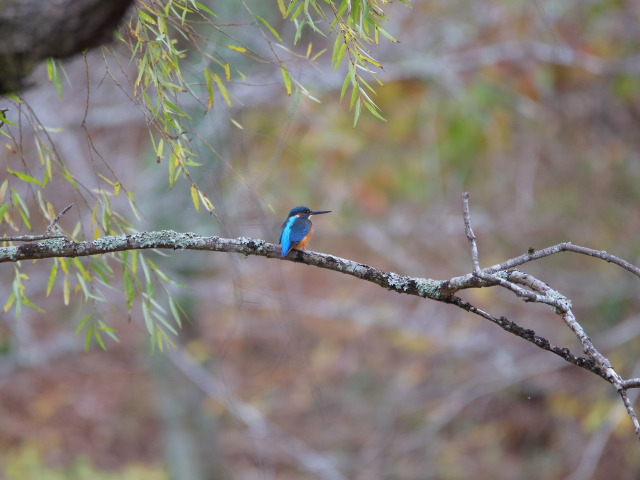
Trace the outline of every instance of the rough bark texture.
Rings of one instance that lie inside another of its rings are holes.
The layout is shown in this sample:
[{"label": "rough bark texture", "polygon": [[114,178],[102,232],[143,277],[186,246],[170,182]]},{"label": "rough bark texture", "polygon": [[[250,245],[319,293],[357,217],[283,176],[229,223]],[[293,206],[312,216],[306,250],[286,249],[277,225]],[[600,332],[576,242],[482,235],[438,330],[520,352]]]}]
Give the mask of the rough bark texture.
[{"label": "rough bark texture", "polygon": [[19,91],[25,87],[25,78],[41,61],[48,57],[65,58],[102,44],[111,39],[113,31],[133,0],[0,0],[0,94]]}]

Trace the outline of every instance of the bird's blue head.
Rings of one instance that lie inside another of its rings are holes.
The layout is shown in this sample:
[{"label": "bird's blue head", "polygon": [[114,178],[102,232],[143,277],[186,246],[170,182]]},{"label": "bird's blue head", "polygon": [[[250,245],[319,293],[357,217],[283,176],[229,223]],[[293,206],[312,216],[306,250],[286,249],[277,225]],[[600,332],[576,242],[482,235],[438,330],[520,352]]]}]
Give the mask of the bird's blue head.
[{"label": "bird's blue head", "polygon": [[303,217],[308,217],[312,215],[315,215],[328,213],[332,212],[325,210],[313,211],[309,208],[305,206],[296,206],[289,212],[288,217],[289,218],[296,216]]}]

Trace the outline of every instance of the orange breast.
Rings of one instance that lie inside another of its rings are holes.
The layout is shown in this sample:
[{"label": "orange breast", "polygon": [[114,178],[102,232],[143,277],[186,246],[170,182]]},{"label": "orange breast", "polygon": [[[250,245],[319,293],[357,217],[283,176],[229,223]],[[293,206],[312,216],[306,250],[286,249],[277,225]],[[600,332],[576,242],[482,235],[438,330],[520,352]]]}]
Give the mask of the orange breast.
[{"label": "orange breast", "polygon": [[309,233],[299,242],[293,245],[292,248],[298,250],[304,250],[307,245],[309,242],[312,236],[314,231],[314,227],[312,223]]}]

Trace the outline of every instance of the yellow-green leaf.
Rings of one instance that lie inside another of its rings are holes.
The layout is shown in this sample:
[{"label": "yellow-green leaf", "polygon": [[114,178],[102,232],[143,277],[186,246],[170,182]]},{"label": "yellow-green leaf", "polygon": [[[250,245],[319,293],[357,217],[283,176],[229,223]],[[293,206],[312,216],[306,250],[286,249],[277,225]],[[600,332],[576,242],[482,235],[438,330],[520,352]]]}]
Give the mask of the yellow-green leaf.
[{"label": "yellow-green leaf", "polygon": [[52,266],[49,277],[46,289],[46,294],[47,298],[49,296],[55,281],[57,275],[58,267],[58,259],[53,259],[55,260]]},{"label": "yellow-green leaf", "polygon": [[69,305],[70,297],[70,288],[69,279],[67,275],[65,275],[63,285],[63,296],[64,306]]},{"label": "yellow-green leaf", "polygon": [[221,78],[216,74],[212,73],[212,77],[217,86],[224,98],[226,102],[229,106],[232,106],[232,103],[230,99],[229,94],[225,85]]},{"label": "yellow-green leaf", "polygon": [[3,313],[6,313],[12,306],[15,301],[16,297],[15,293],[13,292],[12,292],[4,306],[3,311]]},{"label": "yellow-green leaf", "polygon": [[24,173],[7,168],[6,170],[8,173],[13,175],[26,182],[35,184],[41,186],[43,186],[42,182]]},{"label": "yellow-green leaf", "polygon": [[292,91],[291,80],[288,70],[285,65],[281,63],[280,67],[284,82],[286,91],[288,95],[291,95]]},{"label": "yellow-green leaf", "polygon": [[207,71],[206,70],[205,77],[205,81],[207,92],[208,97],[207,106],[207,110],[210,110],[214,105],[214,98],[213,89],[212,78],[209,72]]},{"label": "yellow-green leaf", "polygon": [[75,331],[75,334],[78,335],[82,330],[87,323],[92,317],[92,313],[84,316],[78,324]]},{"label": "yellow-green leaf", "polygon": [[200,210],[200,204],[199,200],[198,189],[195,184],[191,184],[191,193],[192,201],[197,212],[201,211]]},{"label": "yellow-green leaf", "polygon": [[242,53],[247,53],[247,49],[243,47],[240,47],[228,44],[227,47],[228,48],[235,51]]},{"label": "yellow-green leaf", "polygon": [[279,34],[263,17],[259,16],[256,17],[270,30],[270,32],[282,43],[282,39]]}]

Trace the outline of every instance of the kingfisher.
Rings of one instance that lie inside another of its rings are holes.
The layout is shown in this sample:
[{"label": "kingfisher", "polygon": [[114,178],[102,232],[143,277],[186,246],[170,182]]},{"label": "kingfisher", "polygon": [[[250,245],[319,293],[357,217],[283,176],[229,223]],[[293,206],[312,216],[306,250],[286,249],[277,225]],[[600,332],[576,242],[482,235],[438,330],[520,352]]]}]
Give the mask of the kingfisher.
[{"label": "kingfisher", "polygon": [[332,211],[326,210],[321,210],[313,211],[309,208],[305,206],[299,206],[292,209],[289,213],[287,218],[284,222],[282,226],[279,242],[281,246],[281,257],[285,257],[289,253],[291,249],[304,250],[306,246],[309,242],[314,232],[314,227],[310,219],[311,215],[316,215],[329,213]]}]

